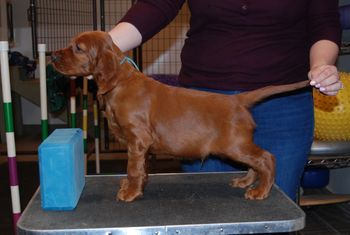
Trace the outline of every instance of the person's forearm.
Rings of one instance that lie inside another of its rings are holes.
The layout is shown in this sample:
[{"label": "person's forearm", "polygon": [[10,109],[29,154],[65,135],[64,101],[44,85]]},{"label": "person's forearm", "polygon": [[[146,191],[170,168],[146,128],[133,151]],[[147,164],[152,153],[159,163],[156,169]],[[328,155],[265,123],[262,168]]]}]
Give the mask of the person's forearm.
[{"label": "person's forearm", "polygon": [[311,85],[317,88],[322,92],[327,95],[336,95],[340,89],[344,86],[340,80],[338,71],[335,65],[338,55],[339,49],[337,44],[331,41],[327,40],[321,40],[312,45],[310,52],[310,70],[308,74],[310,81],[310,85]]},{"label": "person's forearm", "polygon": [[334,65],[337,59],[338,55],[339,49],[336,43],[333,42],[328,40],[321,40],[312,45],[312,46],[310,50],[310,69],[321,66],[322,65]]},{"label": "person's forearm", "polygon": [[108,32],[112,38],[113,42],[119,47],[121,51],[125,52],[134,48],[140,45],[142,41],[142,36],[135,26],[129,23],[125,22],[121,22]]}]

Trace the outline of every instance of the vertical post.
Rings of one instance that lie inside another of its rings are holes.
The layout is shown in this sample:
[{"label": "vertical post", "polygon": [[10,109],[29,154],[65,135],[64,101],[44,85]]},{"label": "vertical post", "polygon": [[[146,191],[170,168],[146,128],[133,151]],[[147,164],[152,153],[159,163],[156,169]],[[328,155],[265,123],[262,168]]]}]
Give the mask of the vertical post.
[{"label": "vertical post", "polygon": [[103,31],[105,31],[105,7],[104,0],[100,0],[100,22],[101,26],[100,24],[100,29]]},{"label": "vertical post", "polygon": [[9,47],[7,41],[0,41],[0,49],[1,57],[0,61],[1,65],[1,77],[3,98],[4,116],[5,122],[6,138],[8,159],[9,179],[11,195],[12,204],[13,226],[14,232],[16,235],[16,224],[20,217],[21,213],[20,199],[18,182],[18,178],[16,158],[15,137],[14,132],[13,119],[12,104],[11,91],[9,70],[8,57],[8,53]]},{"label": "vertical post", "polygon": [[74,79],[70,79],[70,127],[72,128],[76,128],[76,80]]},{"label": "vertical post", "polygon": [[38,54],[37,53],[37,23],[36,6],[36,0],[30,0],[30,7],[28,11],[30,19],[31,24],[32,36],[32,47],[33,57],[36,58],[37,58]]},{"label": "vertical post", "polygon": [[83,78],[83,140],[84,148],[85,166],[85,171],[87,174],[87,140],[88,122],[88,80],[87,78]]},{"label": "vertical post", "polygon": [[95,144],[95,153],[96,173],[99,174],[100,174],[100,154],[99,156],[100,151],[99,147],[100,143],[99,138],[100,134],[99,133],[99,122],[98,107],[98,103],[96,98],[94,98],[94,103],[93,107],[94,115],[94,126]]},{"label": "vertical post", "polygon": [[[133,49],[133,60],[137,62],[136,63],[138,66],[140,71],[144,70],[143,69],[143,65],[142,50],[142,45],[138,47]],[[131,0],[131,5],[134,5],[137,1],[138,0]]]},{"label": "vertical post", "polygon": [[46,50],[46,45],[44,44],[38,44],[39,61],[40,75],[40,98],[41,118],[41,122],[42,140],[46,139],[48,135],[48,122],[47,103],[47,95],[46,74],[46,54],[45,56]]},{"label": "vertical post", "polygon": [[96,1],[98,0],[92,0],[92,6],[93,10],[92,8],[93,14],[93,18],[92,16],[93,20],[93,30],[97,30],[97,3]]},{"label": "vertical post", "polygon": [[[104,148],[105,150],[109,150],[109,136],[108,123],[106,118],[104,116],[103,120],[104,126]],[[101,30],[104,31],[105,31],[105,0],[100,0],[100,16]]]}]

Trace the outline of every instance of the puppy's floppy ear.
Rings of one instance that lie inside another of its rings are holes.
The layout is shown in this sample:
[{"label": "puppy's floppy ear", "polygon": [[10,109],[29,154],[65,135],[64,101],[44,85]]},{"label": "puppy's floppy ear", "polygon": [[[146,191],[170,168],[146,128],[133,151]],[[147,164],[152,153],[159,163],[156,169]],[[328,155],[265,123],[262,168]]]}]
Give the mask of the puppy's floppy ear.
[{"label": "puppy's floppy ear", "polygon": [[114,88],[117,81],[117,73],[119,68],[119,64],[118,60],[112,50],[104,50],[102,53],[97,55],[96,77],[96,81],[98,86],[98,95],[102,95]]},{"label": "puppy's floppy ear", "polygon": [[95,47],[91,47],[89,51],[90,57],[92,59],[96,58],[97,56],[97,48]]}]

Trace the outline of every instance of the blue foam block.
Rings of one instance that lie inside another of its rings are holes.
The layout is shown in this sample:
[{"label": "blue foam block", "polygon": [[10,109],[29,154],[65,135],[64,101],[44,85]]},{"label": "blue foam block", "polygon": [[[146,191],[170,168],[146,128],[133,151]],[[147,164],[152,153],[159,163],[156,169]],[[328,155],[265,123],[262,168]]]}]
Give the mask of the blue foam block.
[{"label": "blue foam block", "polygon": [[83,146],[83,134],[81,129],[73,128],[69,128],[65,129],[57,129],[43,141],[39,147],[39,161],[40,181],[41,203],[43,210],[72,210],[76,207],[85,184],[85,172],[84,168],[85,164]]}]

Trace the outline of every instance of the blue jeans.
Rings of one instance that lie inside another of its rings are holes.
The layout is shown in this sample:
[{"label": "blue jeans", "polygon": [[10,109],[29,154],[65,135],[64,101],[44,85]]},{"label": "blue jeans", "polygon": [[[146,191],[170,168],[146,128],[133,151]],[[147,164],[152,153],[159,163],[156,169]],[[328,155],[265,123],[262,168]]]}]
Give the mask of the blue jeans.
[{"label": "blue jeans", "polygon": [[[254,135],[254,142],[259,146],[273,154],[276,159],[276,175],[275,182],[283,192],[289,196],[292,200],[296,200],[301,178],[313,139],[314,122],[313,103],[312,94],[310,90],[306,89],[282,94],[266,99],[262,102],[255,105],[251,111],[257,126]],[[185,172],[213,172],[232,171],[237,170],[233,163],[210,156],[203,164],[200,160],[192,162],[186,161],[182,162],[182,170]],[[238,91],[220,91],[216,90],[200,89],[202,90],[226,94],[234,94]]]}]

